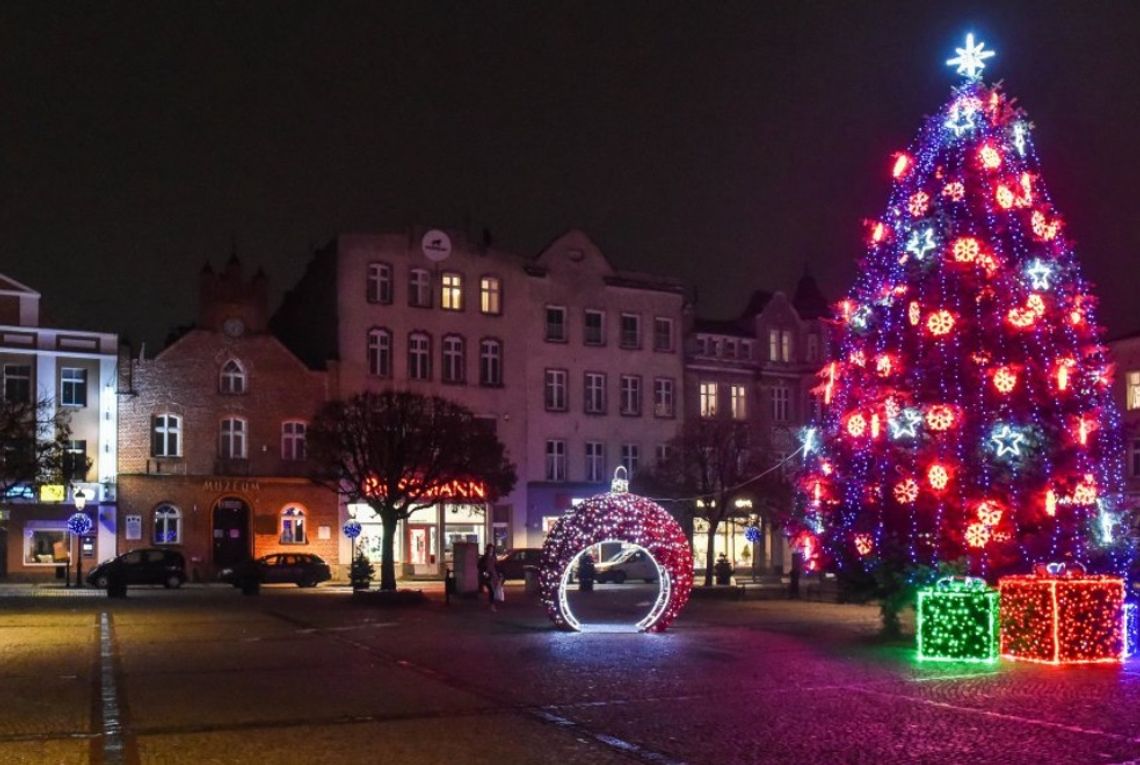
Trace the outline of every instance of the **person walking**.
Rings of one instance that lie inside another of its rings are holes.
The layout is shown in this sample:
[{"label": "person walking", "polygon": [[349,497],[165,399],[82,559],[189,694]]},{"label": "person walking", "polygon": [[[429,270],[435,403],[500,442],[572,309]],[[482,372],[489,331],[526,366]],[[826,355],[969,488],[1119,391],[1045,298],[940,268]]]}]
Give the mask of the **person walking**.
[{"label": "person walking", "polygon": [[492,611],[496,611],[496,596],[497,592],[502,585],[501,580],[501,575],[497,568],[497,562],[494,545],[489,542],[486,546],[484,555],[481,557],[480,562],[482,566],[483,578],[487,585],[490,606]]}]

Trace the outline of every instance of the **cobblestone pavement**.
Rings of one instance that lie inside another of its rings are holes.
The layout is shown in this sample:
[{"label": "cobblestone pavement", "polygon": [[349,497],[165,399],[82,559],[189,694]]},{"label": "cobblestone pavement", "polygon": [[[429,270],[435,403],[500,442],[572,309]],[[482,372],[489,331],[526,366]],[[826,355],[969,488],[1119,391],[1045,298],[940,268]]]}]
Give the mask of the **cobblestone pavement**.
[{"label": "cobblestone pavement", "polygon": [[[572,635],[551,630],[538,603],[515,586],[495,613],[482,601],[443,602],[436,592],[428,605],[398,610],[362,605],[342,588],[265,588],[260,597],[244,597],[229,588],[189,587],[179,591],[133,589],[127,601],[9,589],[0,600],[0,763],[591,763],[1028,763],[1140,763],[1140,664],[1077,669],[1003,663],[994,667],[918,664],[909,645],[886,645],[875,639],[875,609],[814,603],[694,601],[670,631],[661,635],[595,632]],[[612,598],[613,612],[644,606],[652,592],[628,587],[626,598]]]}]

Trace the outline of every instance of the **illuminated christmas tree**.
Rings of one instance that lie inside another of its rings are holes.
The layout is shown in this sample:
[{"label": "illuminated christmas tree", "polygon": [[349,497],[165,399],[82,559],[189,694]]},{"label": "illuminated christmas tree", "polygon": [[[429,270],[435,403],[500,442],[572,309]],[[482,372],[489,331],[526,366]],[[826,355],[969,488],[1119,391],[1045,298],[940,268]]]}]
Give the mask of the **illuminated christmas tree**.
[{"label": "illuminated christmas tree", "polygon": [[1110,394],[1112,364],[1095,319],[1092,287],[1082,274],[1064,222],[1047,192],[1026,116],[999,87],[982,82],[980,74],[990,53],[970,37],[951,62],[965,78],[942,109],[924,123],[912,147],[888,163],[894,186],[883,219],[868,223],[868,249],[856,284],[836,311],[836,335],[816,393],[822,400],[822,418],[808,434],[801,485],[808,546],[833,568],[873,571],[883,563],[929,565],[965,560],[970,573],[991,579],[1000,574],[1029,572],[1036,563],[1076,560],[1097,571],[1124,572],[1132,557],[1120,492],[1123,485],[1120,420]]}]

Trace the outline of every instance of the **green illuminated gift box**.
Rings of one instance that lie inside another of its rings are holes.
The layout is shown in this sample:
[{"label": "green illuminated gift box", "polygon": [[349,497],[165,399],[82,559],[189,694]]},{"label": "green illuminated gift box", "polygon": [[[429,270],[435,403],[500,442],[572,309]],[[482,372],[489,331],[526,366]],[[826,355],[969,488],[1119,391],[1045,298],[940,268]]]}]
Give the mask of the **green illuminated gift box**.
[{"label": "green illuminated gift box", "polygon": [[983,580],[971,577],[945,577],[932,586],[919,589],[917,599],[917,633],[918,655],[919,660],[978,662],[995,662],[998,656],[998,592],[987,586]]}]

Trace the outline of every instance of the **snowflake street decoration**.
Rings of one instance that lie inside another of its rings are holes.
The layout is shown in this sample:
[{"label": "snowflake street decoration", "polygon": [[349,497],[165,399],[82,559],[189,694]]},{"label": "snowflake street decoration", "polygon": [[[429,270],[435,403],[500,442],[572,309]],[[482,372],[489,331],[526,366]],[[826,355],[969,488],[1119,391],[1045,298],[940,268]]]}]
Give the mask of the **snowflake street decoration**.
[{"label": "snowflake street decoration", "polygon": [[70,531],[79,536],[83,536],[90,532],[93,525],[90,517],[85,513],[78,512],[70,516],[67,522],[68,527]]},{"label": "snowflake street decoration", "polygon": [[970,81],[981,80],[981,73],[985,67],[985,60],[995,56],[995,51],[984,51],[984,42],[979,42],[975,45],[973,33],[966,35],[965,47],[955,49],[957,56],[946,61],[946,65],[957,67],[957,74],[963,75]]}]

